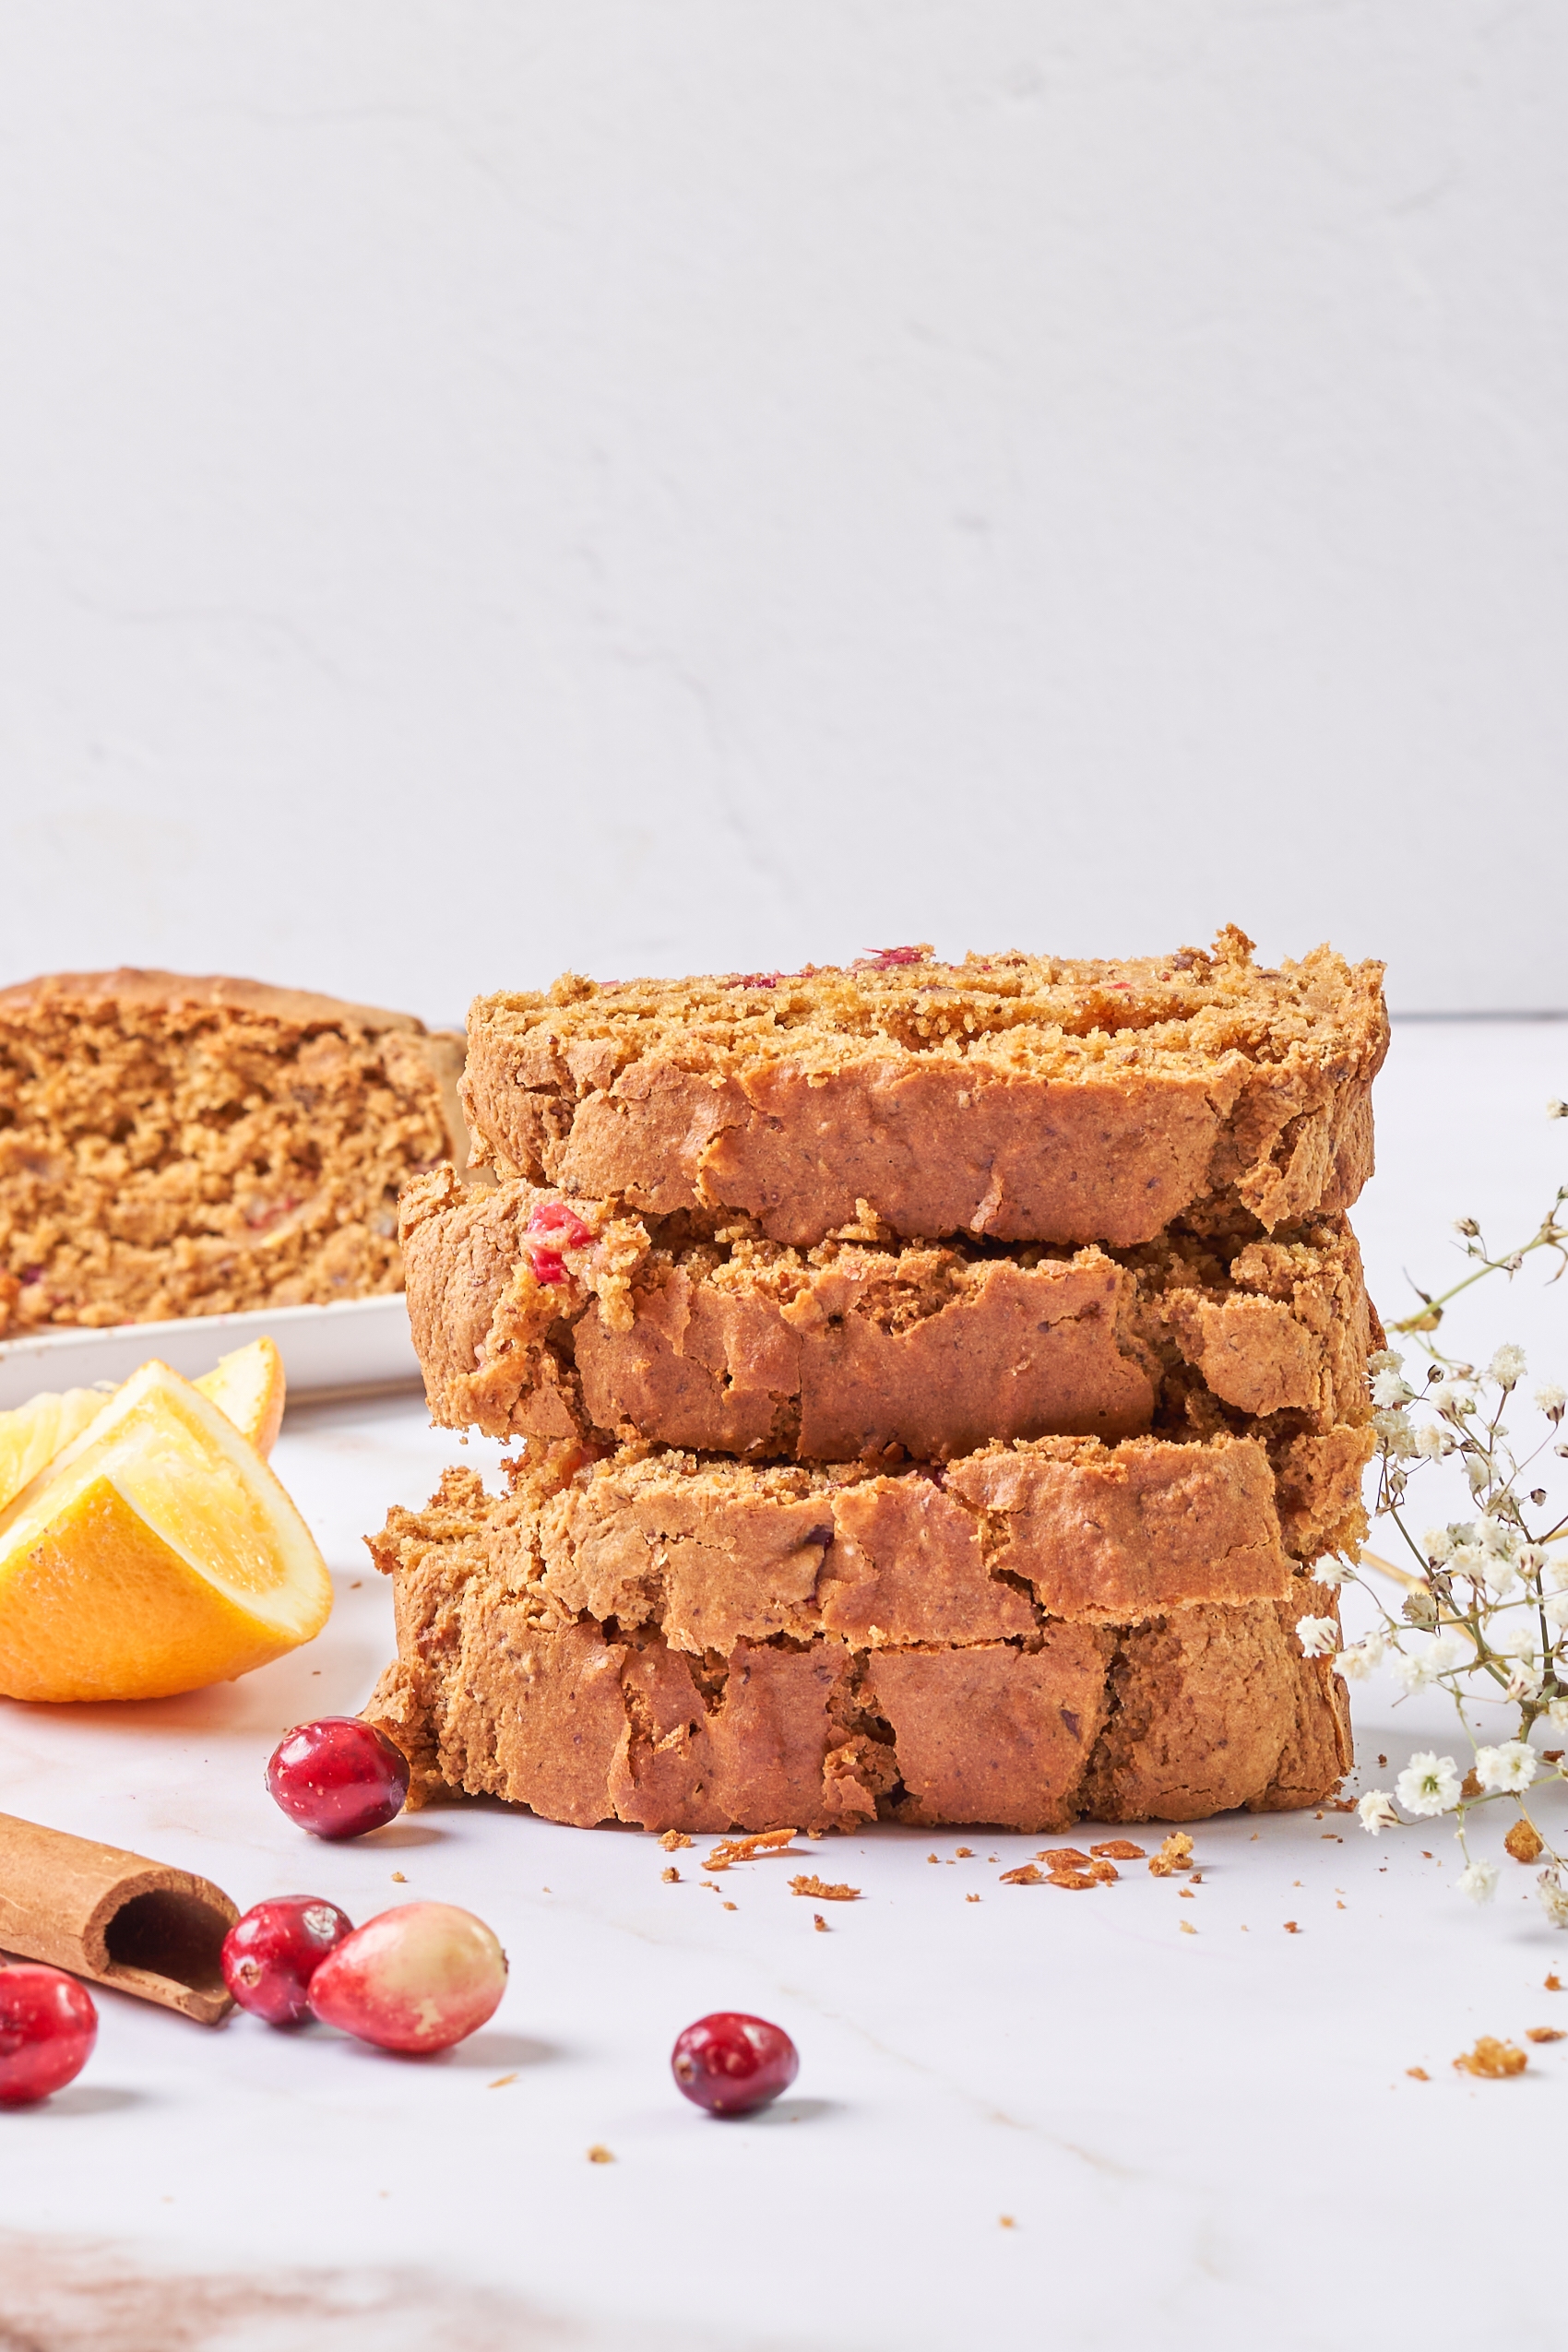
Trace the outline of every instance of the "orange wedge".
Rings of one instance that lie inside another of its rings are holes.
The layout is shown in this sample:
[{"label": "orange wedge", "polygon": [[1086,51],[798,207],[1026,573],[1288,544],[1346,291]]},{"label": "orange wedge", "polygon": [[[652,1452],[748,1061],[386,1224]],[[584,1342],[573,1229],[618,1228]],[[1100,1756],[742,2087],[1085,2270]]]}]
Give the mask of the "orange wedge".
[{"label": "orange wedge", "polygon": [[330,1613],[331,1583],[321,1555],[295,1507],[260,1455],[208,1396],[159,1361],[141,1366],[81,1431],[0,1513],[0,1693],[31,1701],[158,1698],[237,1677],[315,1636]]},{"label": "orange wedge", "polygon": [[285,1402],[285,1378],[282,1359],[271,1339],[264,1336],[220,1358],[211,1371],[199,1376],[193,1384],[216,1404],[264,1457],[269,1455],[279,1431]]},{"label": "orange wedge", "polygon": [[34,1396],[22,1406],[0,1413],[0,1509],[30,1482],[45,1466],[101,1411],[109,1398],[103,1391],[80,1387],[61,1393],[46,1392]]},{"label": "orange wedge", "polygon": [[[20,1407],[0,1412],[0,1508],[2,1508],[103,1409],[116,1391],[82,1388],[40,1394]],[[269,1455],[281,1425],[286,1386],[282,1360],[274,1343],[265,1336],[225,1356],[193,1384],[211,1399],[262,1455]]]}]

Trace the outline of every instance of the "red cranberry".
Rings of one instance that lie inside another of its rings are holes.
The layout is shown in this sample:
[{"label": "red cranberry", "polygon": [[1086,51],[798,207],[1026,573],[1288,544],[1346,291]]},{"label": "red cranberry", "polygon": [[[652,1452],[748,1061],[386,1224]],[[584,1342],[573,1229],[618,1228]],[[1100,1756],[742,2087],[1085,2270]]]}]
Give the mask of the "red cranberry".
[{"label": "red cranberry", "polygon": [[[539,1203],[530,1215],[525,1232],[529,1236],[556,1237],[561,1247],[580,1247],[593,1240],[591,1229],[562,1200]],[[558,1248],[531,1247],[529,1255],[536,1280],[548,1287],[565,1281],[567,1273]]]},{"label": "red cranberry", "polygon": [[450,2047],[483,2025],[498,2006],[507,1984],[507,1958],[492,1930],[469,1912],[444,1903],[417,1902],[384,1912],[350,1934],[322,1962],[310,1983],[309,2006],[319,2019],[384,2049],[406,2054],[434,2052]]},{"label": "red cranberry", "polygon": [[254,1907],[231,1929],[222,1946],[221,1967],[228,1990],[241,2007],[277,2026],[297,2024],[309,2013],[308,1987],[316,1968],[330,1951],[351,1932],[352,1922],[337,1906],[321,1898],[303,1895],[271,1899]]},{"label": "red cranberry", "polygon": [[795,2080],[799,2067],[798,2051],[788,2035],[766,2021],[741,2013],[712,2013],[688,2027],[677,2037],[671,2061],[678,2086],[688,2098],[716,2115],[742,2115],[769,2103]]},{"label": "red cranberry", "polygon": [[402,1808],[410,1783],[410,1766],[400,1749],[374,1727],[355,1717],[330,1716],[291,1729],[272,1755],[267,1769],[267,1787],[278,1804],[294,1822],[322,1838],[339,1839],[361,1835],[391,1821]]},{"label": "red cranberry", "polygon": [[84,2066],[94,2047],[99,2025],[95,2006],[87,1990],[73,1978],[51,1966],[35,1964],[0,1966],[0,2107],[22,2105],[42,2099],[73,2080]]}]

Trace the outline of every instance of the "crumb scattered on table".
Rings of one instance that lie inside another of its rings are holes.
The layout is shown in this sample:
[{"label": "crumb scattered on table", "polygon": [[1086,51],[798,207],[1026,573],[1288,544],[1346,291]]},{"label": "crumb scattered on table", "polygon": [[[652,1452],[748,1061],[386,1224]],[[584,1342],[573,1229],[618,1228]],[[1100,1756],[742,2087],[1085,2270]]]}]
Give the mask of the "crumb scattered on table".
[{"label": "crumb scattered on table", "polygon": [[1483,2079],[1502,2079],[1520,2074],[1527,2065],[1527,2054],[1514,2044],[1491,2036],[1484,2035],[1479,2037],[1472,2050],[1455,2059],[1453,2064],[1455,2069]]},{"label": "crumb scattered on table", "polygon": [[1186,1833],[1176,1831],[1168,1835],[1156,1855],[1149,1859],[1147,1867],[1151,1874],[1159,1877],[1166,1877],[1190,1868],[1194,1841]]},{"label": "crumb scattered on table", "polygon": [[1118,1861],[1146,1859],[1146,1849],[1125,1839],[1116,1839],[1091,1846],[1090,1852],[1093,1858]]},{"label": "crumb scattered on table", "polygon": [[999,2226],[1009,2230],[1017,2227],[1015,2216],[1005,2214],[999,2216]]},{"label": "crumb scattered on table", "polygon": [[1198,1932],[1193,1923],[1183,1918],[1179,1922],[1179,1926],[1182,1932],[1191,1935],[1194,1935]]},{"label": "crumb scattered on table", "polygon": [[677,1829],[671,1828],[661,1834],[657,1842],[665,1851],[672,1851],[678,1848],[690,1847],[694,1842],[690,1835]]},{"label": "crumb scattered on table", "polygon": [[492,2089],[505,2087],[513,2084],[519,2078],[515,2071],[494,2079],[486,2086]]},{"label": "crumb scattered on table", "polygon": [[1562,1980],[1556,1973],[1552,1972],[1548,1974],[1544,1979],[1544,1989],[1553,1991],[1558,1991],[1562,1990]]},{"label": "crumb scattered on table", "polygon": [[1548,2044],[1568,2037],[1564,2029],[1539,2026],[1526,2030],[1526,2038],[1534,2044]]},{"label": "crumb scattered on table", "polygon": [[593,2144],[587,2152],[587,2160],[592,2164],[604,2165],[612,2163],[615,2160],[612,2152],[605,2146],[600,2144]]},{"label": "crumb scattered on table", "polygon": [[979,1895],[975,1893],[968,1893],[965,1898],[968,1903],[976,1903],[980,1902],[980,1898]]},{"label": "crumb scattered on table", "polygon": [[1534,1864],[1543,1850],[1544,1842],[1532,1823],[1522,1817],[1509,1830],[1503,1841],[1504,1847],[1515,1859],[1524,1865]]},{"label": "crumb scattered on table", "polygon": [[956,1859],[968,1859],[973,1858],[973,1849],[967,1847],[960,1847],[956,1849]]},{"label": "crumb scattered on table", "polygon": [[796,1833],[792,1828],[781,1828],[721,1841],[710,1851],[706,1859],[706,1867],[712,1871],[723,1871],[734,1863],[749,1861],[761,1854],[788,1848]]},{"label": "crumb scattered on table", "polygon": [[1002,1873],[999,1883],[1003,1884],[1017,1885],[1039,1884],[1044,1883],[1046,1875],[1033,1861]]},{"label": "crumb scattered on table", "polygon": [[1410,2078],[1423,2083],[1430,2082],[1431,2078],[1424,2067],[1413,2066],[1406,2070],[1407,2075]]},{"label": "crumb scattered on table", "polygon": [[824,1933],[832,1931],[828,1929],[826,1920],[821,1913],[815,1913],[814,1917],[814,1927],[815,1931]]},{"label": "crumb scattered on table", "polygon": [[1293,1934],[1301,1932],[1299,1923],[1294,1920],[1289,1920],[1284,1923],[1284,1930]]},{"label": "crumb scattered on table", "polygon": [[399,1871],[394,1871],[391,1874],[392,1883],[403,1884],[408,1883],[404,1873]]},{"label": "crumb scattered on table", "polygon": [[789,1882],[791,1892],[795,1895],[837,1901],[861,1900],[861,1890],[845,1883],[830,1883],[813,1874],[799,1874]]},{"label": "crumb scattered on table", "polygon": [[680,1883],[680,1871],[671,1864],[661,1872],[661,1882],[667,1883]]}]

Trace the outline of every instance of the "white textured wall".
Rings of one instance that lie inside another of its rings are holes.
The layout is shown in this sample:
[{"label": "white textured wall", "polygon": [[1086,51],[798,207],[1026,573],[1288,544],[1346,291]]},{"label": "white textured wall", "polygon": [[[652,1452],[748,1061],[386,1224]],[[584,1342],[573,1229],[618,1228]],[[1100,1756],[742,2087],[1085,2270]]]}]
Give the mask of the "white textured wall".
[{"label": "white textured wall", "polygon": [[590,971],[788,966],[910,939],[1118,952],[1199,940],[1234,916],[1276,956],[1321,938],[1391,957],[1396,1003],[1421,1008],[1568,1004],[1562,929],[1568,574],[1568,9],[1465,0],[10,0],[0,15],[0,704],[5,973],[123,958],[254,971],[454,1014],[474,988]]}]

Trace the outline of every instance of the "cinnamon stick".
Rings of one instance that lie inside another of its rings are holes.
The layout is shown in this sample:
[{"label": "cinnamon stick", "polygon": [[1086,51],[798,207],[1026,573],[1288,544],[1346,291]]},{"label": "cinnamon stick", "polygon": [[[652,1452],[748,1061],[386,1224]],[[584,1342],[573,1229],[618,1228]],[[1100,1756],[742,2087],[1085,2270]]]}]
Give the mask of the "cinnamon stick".
[{"label": "cinnamon stick", "polygon": [[220,1975],[220,1954],[226,1932],[239,1916],[236,1905],[217,1886],[183,1870],[0,1813],[0,1952],[47,1964],[180,2012],[204,2025],[220,2024],[233,2004]]}]

